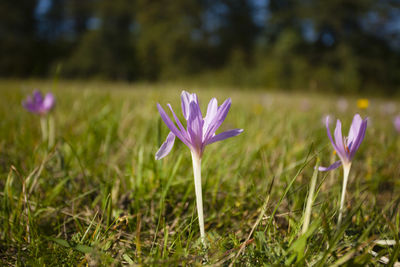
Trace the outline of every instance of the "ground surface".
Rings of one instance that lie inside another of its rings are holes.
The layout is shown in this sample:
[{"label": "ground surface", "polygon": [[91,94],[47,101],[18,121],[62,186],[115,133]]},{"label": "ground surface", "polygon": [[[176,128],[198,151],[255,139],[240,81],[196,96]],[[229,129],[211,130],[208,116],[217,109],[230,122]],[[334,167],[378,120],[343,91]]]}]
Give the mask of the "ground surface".
[{"label": "ground surface", "polygon": [[[164,106],[170,102],[181,119],[179,86],[153,86],[104,83],[67,83],[24,81],[2,81],[0,88],[0,265],[58,266],[137,265],[228,265],[233,262],[238,266],[285,265],[378,265],[387,260],[392,264],[398,260],[400,245],[375,245],[376,240],[398,240],[399,236],[400,150],[400,136],[392,125],[393,116],[400,111],[398,100],[371,99],[368,109],[358,110],[355,96],[342,101],[336,96],[291,94],[191,88],[186,89],[198,93],[204,112],[210,98],[216,96],[220,104],[228,97],[233,98],[231,110],[221,129],[244,128],[240,136],[208,146],[203,157],[203,195],[208,249],[201,246],[199,235],[190,152],[179,140],[166,158],[156,162],[154,154],[169,132],[156,110],[157,101]],[[337,225],[338,202],[342,185],[342,168],[326,173],[318,173],[310,226],[305,234],[301,234],[305,206],[317,158],[325,166],[337,159],[327,137],[323,121],[327,114],[341,119],[346,133],[355,112],[370,118],[365,140],[354,159],[347,191],[344,220],[341,226]],[[20,102],[35,88],[56,93],[57,105],[52,115],[55,125],[55,145],[49,147],[42,139],[39,118],[25,111]]]}]

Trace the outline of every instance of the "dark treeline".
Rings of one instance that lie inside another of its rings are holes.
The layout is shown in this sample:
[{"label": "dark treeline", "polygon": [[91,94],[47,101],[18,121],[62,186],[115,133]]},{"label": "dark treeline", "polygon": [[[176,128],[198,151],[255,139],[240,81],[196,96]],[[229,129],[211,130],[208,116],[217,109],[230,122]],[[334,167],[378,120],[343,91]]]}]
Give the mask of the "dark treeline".
[{"label": "dark treeline", "polygon": [[384,91],[389,94],[397,92],[400,82],[400,1],[391,0],[214,0],[60,0],[1,0],[0,5],[0,75],[4,77],[53,77],[58,69],[62,78],[94,78],[136,81],[157,81],[187,79],[251,87],[270,87],[287,89],[334,90],[339,92]]}]

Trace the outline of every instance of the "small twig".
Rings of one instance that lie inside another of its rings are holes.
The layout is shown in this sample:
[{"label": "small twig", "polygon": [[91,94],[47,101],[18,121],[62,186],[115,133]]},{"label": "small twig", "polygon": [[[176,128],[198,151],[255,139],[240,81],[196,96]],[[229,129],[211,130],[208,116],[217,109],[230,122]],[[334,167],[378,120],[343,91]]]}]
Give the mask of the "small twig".
[{"label": "small twig", "polygon": [[141,224],[142,224],[141,220],[141,216],[140,211],[137,215],[137,221],[136,238],[136,256],[139,260],[140,262],[141,248],[140,238],[141,228]]}]

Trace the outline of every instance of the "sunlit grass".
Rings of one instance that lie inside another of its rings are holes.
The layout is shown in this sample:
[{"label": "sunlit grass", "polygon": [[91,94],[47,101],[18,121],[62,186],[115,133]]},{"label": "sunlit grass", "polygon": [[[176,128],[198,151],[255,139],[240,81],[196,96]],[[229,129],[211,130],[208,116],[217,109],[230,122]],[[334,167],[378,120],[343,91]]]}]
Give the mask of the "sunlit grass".
[{"label": "sunlit grass", "polygon": [[[280,265],[297,264],[315,265],[353,263],[364,265],[368,263],[376,264],[385,255],[392,263],[398,260],[400,245],[376,246],[374,240],[398,240],[399,222],[398,200],[400,191],[400,137],[392,123],[395,114],[400,112],[399,101],[391,99],[398,109],[389,114],[383,108],[389,100],[369,98],[369,107],[360,111],[357,106],[357,97],[348,97],[346,110],[338,110],[338,101],[344,97],[242,91],[212,88],[184,88],[180,85],[136,85],[93,82],[60,83],[31,81],[7,81],[0,84],[0,263],[7,265],[77,265],[95,264],[108,266],[113,263],[168,265],[215,264],[259,265],[263,263]],[[158,162],[153,156],[168,133],[156,109],[156,102],[180,107],[178,96],[183,88],[198,93],[203,111],[212,96],[221,101],[231,96],[232,107],[220,131],[236,127],[245,129],[240,136],[207,147],[202,161],[204,210],[208,249],[203,249],[200,239],[189,150],[178,139],[169,156]],[[328,140],[323,122],[325,116],[340,117],[347,130],[356,111],[370,119],[365,139],[354,160],[347,190],[344,219],[339,229],[336,224],[342,178],[341,170],[318,174],[309,225],[302,236],[304,213],[317,157],[325,167],[336,159]],[[20,102],[35,88],[56,93],[57,105],[54,111],[56,145],[50,148],[42,142],[39,118],[25,111]]]}]

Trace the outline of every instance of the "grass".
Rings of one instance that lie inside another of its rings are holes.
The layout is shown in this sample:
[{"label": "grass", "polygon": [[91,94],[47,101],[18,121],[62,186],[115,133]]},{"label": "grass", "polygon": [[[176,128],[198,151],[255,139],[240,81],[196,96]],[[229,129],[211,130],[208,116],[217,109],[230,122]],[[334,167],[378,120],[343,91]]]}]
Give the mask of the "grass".
[{"label": "grass", "polygon": [[[155,152],[168,134],[168,129],[162,122],[156,108],[157,101],[165,106],[169,101],[176,110],[180,108],[179,97],[181,88],[177,86],[115,84],[79,82],[23,81],[1,81],[0,89],[0,266],[117,266],[122,264],[137,265],[196,265],[227,266],[294,265],[298,266],[379,265],[386,259],[389,264],[397,263],[400,250],[399,238],[400,218],[398,209],[400,188],[399,170],[400,136],[393,128],[391,111],[384,111],[382,107],[392,101],[400,112],[398,100],[372,99],[367,110],[358,110],[353,97],[348,98],[349,108],[345,113],[338,110],[336,96],[275,93],[189,88],[198,93],[204,111],[211,96],[216,96],[220,103],[227,97],[233,97],[231,110],[221,129],[240,128],[246,130],[240,136],[208,146],[202,164],[204,213],[208,247],[204,248],[200,242],[190,152],[179,140],[170,154],[159,162],[154,159]],[[342,178],[342,170],[313,174],[318,159],[325,166],[335,159],[323,122],[324,115],[330,114],[342,120],[346,132],[355,112],[371,118],[366,137],[355,158],[350,175],[346,199],[344,219],[340,227],[336,224]],[[58,104],[52,114],[56,127],[56,143],[49,148],[41,139],[39,118],[25,111],[20,102],[34,88],[55,92]],[[310,226],[302,229],[312,178],[316,179],[311,201]],[[394,245],[377,245],[375,240],[396,240]]]}]

